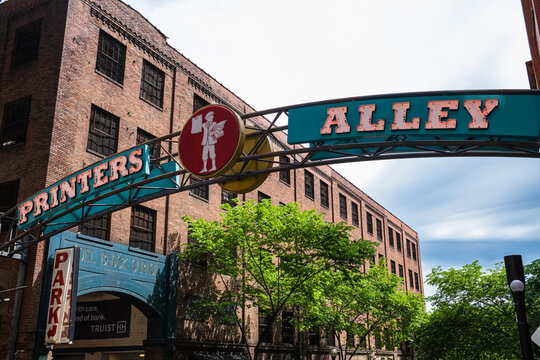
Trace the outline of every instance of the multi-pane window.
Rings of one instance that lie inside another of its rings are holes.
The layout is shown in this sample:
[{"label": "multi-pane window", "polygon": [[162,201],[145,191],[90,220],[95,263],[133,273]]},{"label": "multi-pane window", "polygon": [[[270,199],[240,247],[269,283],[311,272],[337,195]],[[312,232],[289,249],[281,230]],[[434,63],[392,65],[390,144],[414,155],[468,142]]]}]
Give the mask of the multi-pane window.
[{"label": "multi-pane window", "polygon": [[392,228],[388,227],[388,234],[389,234],[388,238],[389,246],[394,247],[394,232]]},{"label": "multi-pane window", "polygon": [[156,211],[140,205],[132,207],[130,231],[129,246],[148,251],[154,251],[155,243],[155,233]]},{"label": "multi-pane window", "polygon": [[329,208],[329,189],[328,184],[321,180],[320,183],[320,196],[321,206],[326,207],[324,208]]},{"label": "multi-pane window", "polygon": [[105,156],[113,155],[117,150],[119,118],[116,116],[92,104],[91,110],[90,125],[88,137],[87,150]]},{"label": "multi-pane window", "polygon": [[341,218],[346,219],[347,219],[347,201],[346,197],[342,194],[339,194],[339,200],[340,214]]},{"label": "multi-pane window", "polygon": [[413,278],[413,274],[412,270],[409,269],[408,271],[409,279],[410,288],[413,288],[414,286]]},{"label": "multi-pane window", "polygon": [[37,21],[16,30],[12,61],[12,68],[37,60],[39,47],[41,28],[41,22]]},{"label": "multi-pane window", "polygon": [[96,71],[104,75],[118,83],[123,85],[126,53],[126,46],[104,31],[100,31],[96,65]]},{"label": "multi-pane window", "polygon": [[159,69],[155,66],[145,60],[143,62],[142,76],[141,80],[140,97],[145,100],[155,105],[160,108],[164,107],[163,106],[164,79],[165,75],[164,72]]},{"label": "multi-pane window", "polygon": [[352,202],[351,203],[351,213],[352,223],[353,225],[358,227],[359,225],[359,219],[358,206],[356,203]]},{"label": "multi-pane window", "polygon": [[390,264],[391,266],[391,273],[396,274],[396,264],[394,260],[391,260]]},{"label": "multi-pane window", "polygon": [[414,275],[415,289],[418,290],[419,290],[419,277],[418,273],[415,272]]},{"label": "multi-pane window", "polygon": [[110,225],[111,219],[110,214],[105,214],[86,221],[80,225],[78,231],[82,234],[101,239],[106,240],[110,240]]},{"label": "multi-pane window", "polygon": [[385,258],[383,254],[379,253],[378,256],[379,263],[381,263],[384,258]]},{"label": "multi-pane window", "polygon": [[292,322],[293,318],[293,313],[291,312],[283,312],[282,317],[282,343],[291,344],[295,343],[294,342],[294,327]]},{"label": "multi-pane window", "polygon": [[268,195],[260,191],[258,191],[258,202],[261,202],[266,199],[270,199],[272,198]]},{"label": "multi-pane window", "polygon": [[355,337],[354,334],[347,332],[346,335],[346,344],[347,348],[354,348],[356,345],[355,341]]},{"label": "multi-pane window", "polygon": [[[161,148],[159,142],[155,142],[149,145],[148,143],[151,162],[151,167],[156,167],[158,163],[158,159],[160,158],[161,154]],[[137,136],[136,143],[141,144],[156,138],[157,137],[139,128],[137,130]]]},{"label": "multi-pane window", "polygon": [[335,335],[333,331],[327,330],[326,333],[326,345],[329,346],[335,346],[336,342]]},{"label": "multi-pane window", "polygon": [[232,207],[236,206],[236,204],[234,200],[235,199],[238,197],[235,193],[222,189],[221,198],[221,204],[228,204]]},{"label": "multi-pane window", "polygon": [[378,349],[382,349],[382,339],[381,334],[377,332],[374,336],[375,344],[375,348]]},{"label": "multi-pane window", "polygon": [[193,113],[194,113],[201,108],[205,106],[209,105],[209,102],[198,95],[196,94],[194,94],[193,99]]},{"label": "multi-pane window", "polygon": [[273,336],[272,335],[272,330],[270,327],[270,315],[268,315],[263,311],[259,307],[258,316],[258,335],[261,342],[266,343],[272,343]]},{"label": "multi-pane window", "polygon": [[407,255],[410,259],[411,255],[411,244],[410,240],[407,239]]},{"label": "multi-pane window", "polygon": [[416,262],[417,258],[416,245],[414,242],[411,242],[411,248],[412,246],[411,252],[412,250],[412,256],[413,260],[415,260]]},{"label": "multi-pane window", "polygon": [[[200,185],[191,189],[190,190],[190,194],[200,199],[207,201],[209,200],[209,186],[210,185],[206,184],[204,185]],[[201,180],[193,176],[191,176],[190,181],[190,185],[193,185],[201,182]]]},{"label": "multi-pane window", "polygon": [[371,213],[367,212],[366,213],[366,220],[367,232],[372,235],[373,235],[373,217]]},{"label": "multi-pane window", "polygon": [[206,318],[204,310],[200,307],[200,303],[203,299],[199,296],[191,294],[186,295],[184,300],[185,318],[189,320],[196,321],[201,321]]},{"label": "multi-pane window", "polygon": [[[190,225],[188,223],[187,241],[189,245],[190,246],[194,247],[198,247],[199,246],[199,242],[196,238],[192,236],[192,233]],[[206,267],[207,265],[206,258],[204,257],[199,257],[195,259],[192,259],[191,263],[198,266],[202,267]]]},{"label": "multi-pane window", "polygon": [[305,196],[309,198],[310,199],[314,199],[314,175],[310,172],[306,170],[305,171],[304,177],[305,183]]},{"label": "multi-pane window", "polygon": [[316,346],[320,345],[320,333],[319,329],[313,328],[311,330],[310,328],[308,333],[309,341],[309,345],[313,345]]},{"label": "multi-pane window", "polygon": [[403,265],[399,264],[398,267],[398,271],[399,271],[398,273],[399,277],[403,278],[404,276],[404,270]]},{"label": "multi-pane window", "polygon": [[[290,173],[291,173],[290,169],[283,169],[279,171],[279,180],[284,183],[288,185],[290,185]],[[290,158],[284,155],[280,155],[279,160],[281,166],[285,165],[290,164]]]},{"label": "multi-pane window", "polygon": [[[0,215],[1,215],[17,205],[18,192],[19,186],[19,179],[14,181],[6,182],[0,184]],[[2,220],[0,224],[0,231],[3,232],[8,230],[12,222],[13,218],[8,219],[7,217]],[[11,216],[16,217],[18,213],[14,212]]]},{"label": "multi-pane window", "polygon": [[398,251],[401,252],[402,249],[401,234],[397,232],[395,233],[396,237],[396,246]]},{"label": "multi-pane window", "polygon": [[378,240],[382,240],[382,223],[380,219],[376,219],[376,223],[377,237]]},{"label": "multi-pane window", "polygon": [[26,141],[26,136],[28,123],[30,112],[31,98],[28,97],[23,99],[12,102],[5,105],[4,109],[2,131],[0,135],[0,147],[3,147],[18,143],[22,143]]}]

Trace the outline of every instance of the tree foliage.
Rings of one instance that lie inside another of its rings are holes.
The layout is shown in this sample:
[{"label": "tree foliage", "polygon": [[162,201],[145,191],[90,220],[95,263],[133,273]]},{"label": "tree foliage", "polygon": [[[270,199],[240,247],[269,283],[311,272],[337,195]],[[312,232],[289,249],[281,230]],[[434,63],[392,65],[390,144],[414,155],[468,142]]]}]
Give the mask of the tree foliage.
[{"label": "tree foliage", "polygon": [[[359,273],[364,262],[376,253],[373,243],[363,240],[351,240],[349,234],[350,227],[343,223],[335,224],[324,221],[321,215],[312,210],[302,211],[296,203],[280,206],[272,206],[269,200],[259,203],[247,202],[235,207],[224,205],[221,221],[196,220],[186,217],[194,243],[185,245],[180,251],[180,259],[191,262],[206,262],[207,271],[219,285],[206,292],[203,300],[198,301],[190,310],[201,315],[201,306],[206,315],[218,321],[224,305],[241,307],[257,307],[268,315],[268,332],[277,321],[282,311],[304,303],[305,296],[312,291],[311,287],[318,283],[317,279],[328,275],[328,271],[344,274]],[[234,321],[241,330],[243,343],[249,348],[246,321],[239,316],[239,312],[234,312]],[[258,359],[261,342],[260,336],[253,355]]]},{"label": "tree foliage", "polygon": [[[483,270],[477,261],[460,268],[444,270],[440,267],[435,268],[427,277],[427,283],[437,288],[436,293],[429,298],[433,307],[419,331],[416,343],[420,359],[521,359],[521,355],[512,296],[508,287],[504,266],[498,263],[494,269]],[[526,300],[529,312],[529,321],[533,332],[540,324],[540,260],[536,260],[525,266],[526,280]],[[540,349],[533,344],[536,358],[540,358]]]}]

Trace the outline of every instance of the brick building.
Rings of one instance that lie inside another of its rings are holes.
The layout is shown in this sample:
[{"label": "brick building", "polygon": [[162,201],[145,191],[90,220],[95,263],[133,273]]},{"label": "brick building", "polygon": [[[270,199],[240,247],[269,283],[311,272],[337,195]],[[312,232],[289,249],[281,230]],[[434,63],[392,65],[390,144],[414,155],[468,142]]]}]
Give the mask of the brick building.
[{"label": "brick building", "polygon": [[[241,115],[256,111],[232,92],[167,44],[167,38],[137,11],[118,0],[10,0],[0,3],[0,113],[0,212],[6,211],[30,196],[73,173],[104,158],[142,142],[180,130],[193,111],[209,103],[227,104]],[[418,234],[329,166],[272,173],[261,187],[242,196],[244,200],[271,197],[274,204],[296,201],[305,209],[314,209],[325,213],[328,221],[345,221],[355,227],[352,236],[379,242],[378,256],[387,258],[389,270],[404,278],[406,290],[423,293]],[[187,229],[180,217],[186,213],[193,217],[217,218],[220,204],[230,197],[217,184],[163,197],[100,217],[71,230],[71,241],[104,247],[110,242],[118,249],[140,260],[169,254],[177,248],[178,243],[187,241]],[[219,333],[209,334],[185,330],[196,326],[178,316],[175,321],[174,337],[166,346],[153,331],[153,321],[141,301],[107,291],[95,291],[79,296],[78,302],[112,308],[109,313],[128,317],[129,336],[114,338],[87,337],[54,349],[54,359],[118,359],[171,357],[171,350],[180,358],[195,358],[210,354],[232,355],[242,353],[234,339]],[[43,342],[42,310],[48,254],[62,239],[43,241],[30,248],[25,259],[0,257],[0,358],[29,359],[48,354]],[[176,294],[175,314],[180,314],[190,294],[181,281]],[[293,357],[295,346],[278,342],[270,349],[276,356]],[[287,149],[285,134],[277,133],[273,141],[276,148]],[[312,349],[312,353],[327,354],[325,341]],[[269,126],[265,118],[254,118],[260,127]],[[386,355],[398,359],[398,352],[388,351]],[[119,315],[121,307],[129,309],[128,315]],[[258,321],[257,314],[252,314],[254,330]]]}]

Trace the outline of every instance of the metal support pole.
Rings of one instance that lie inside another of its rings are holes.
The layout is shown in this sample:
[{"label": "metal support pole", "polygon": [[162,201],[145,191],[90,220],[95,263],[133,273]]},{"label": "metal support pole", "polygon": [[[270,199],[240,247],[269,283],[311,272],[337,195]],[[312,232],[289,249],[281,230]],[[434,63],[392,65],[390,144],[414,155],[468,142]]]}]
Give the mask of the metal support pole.
[{"label": "metal support pole", "polygon": [[527,311],[525,301],[525,279],[521,255],[504,256],[507,279],[511,292],[513,296],[516,314],[516,320],[518,328],[520,342],[523,360],[533,360],[533,353],[528,321],[527,316]]}]

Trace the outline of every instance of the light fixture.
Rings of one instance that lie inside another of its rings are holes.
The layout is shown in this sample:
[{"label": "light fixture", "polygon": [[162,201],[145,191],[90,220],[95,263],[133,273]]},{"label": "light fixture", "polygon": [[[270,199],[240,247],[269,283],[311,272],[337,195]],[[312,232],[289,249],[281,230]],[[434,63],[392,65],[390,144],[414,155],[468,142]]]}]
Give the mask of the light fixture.
[{"label": "light fixture", "polygon": [[336,348],[330,348],[329,350],[329,354],[332,359],[333,360],[335,359],[338,354],[338,352]]},{"label": "light fixture", "polygon": [[516,279],[512,281],[511,281],[509,285],[510,288],[512,292],[523,292],[525,288],[525,286],[523,282],[520,280]]}]

